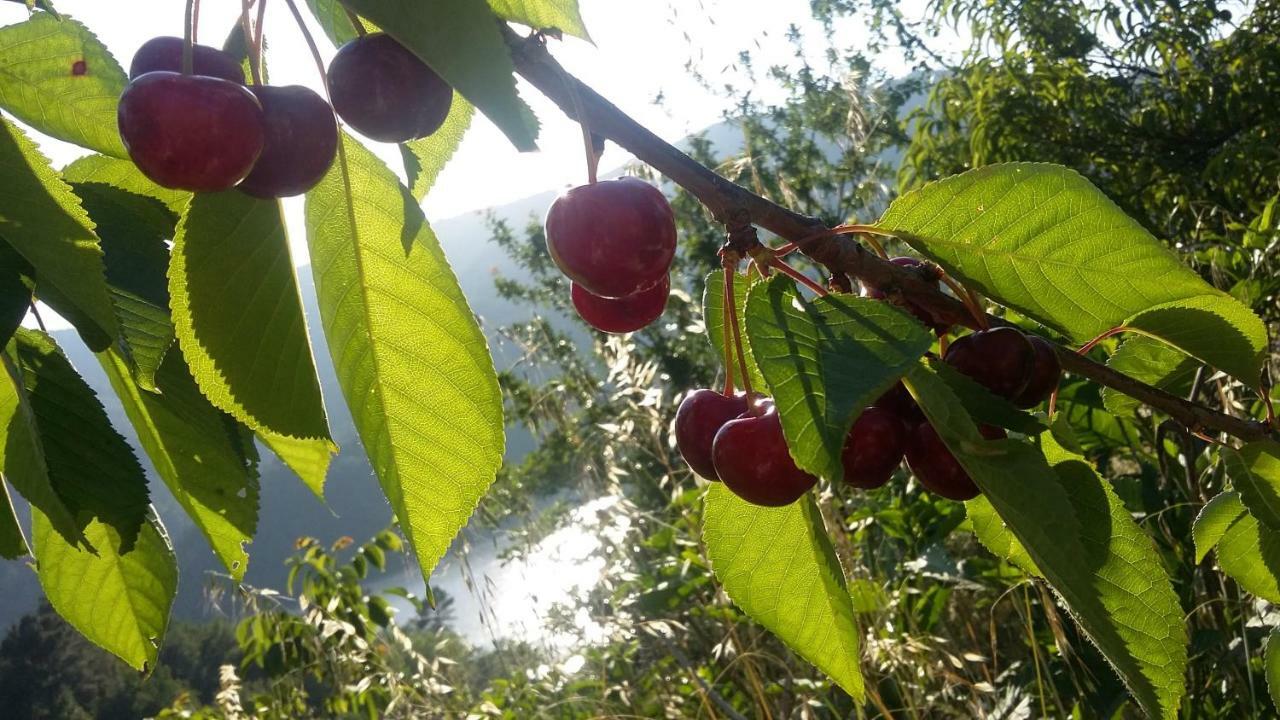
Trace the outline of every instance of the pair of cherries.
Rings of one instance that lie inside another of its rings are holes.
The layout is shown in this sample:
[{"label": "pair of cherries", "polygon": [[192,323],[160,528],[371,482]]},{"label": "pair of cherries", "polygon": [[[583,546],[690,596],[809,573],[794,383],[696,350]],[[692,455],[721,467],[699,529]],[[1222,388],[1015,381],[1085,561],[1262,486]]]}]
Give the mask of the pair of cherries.
[{"label": "pair of cherries", "polygon": [[401,142],[431,134],[445,121],[452,99],[452,89],[424,63],[388,35],[377,32],[356,38],[339,49],[328,71],[333,107],[316,93],[302,86],[245,85],[242,67],[231,55],[212,47],[193,45],[191,74],[182,73],[183,38],[156,37],[141,46],[130,66],[130,81],[118,103],[118,127],[128,154],[143,174],[164,187],[211,193],[235,187],[257,198],[276,198],[300,194],[317,184],[331,166],[337,152],[338,132],[334,110],[352,127],[375,140]]},{"label": "pair of cherries", "polygon": [[580,317],[591,326],[606,333],[626,333],[636,331],[655,321],[664,311],[670,290],[669,270],[677,250],[674,213],[660,190],[632,176],[573,187],[555,199],[546,215],[545,232],[549,253],[560,270],[571,280],[571,300]]}]

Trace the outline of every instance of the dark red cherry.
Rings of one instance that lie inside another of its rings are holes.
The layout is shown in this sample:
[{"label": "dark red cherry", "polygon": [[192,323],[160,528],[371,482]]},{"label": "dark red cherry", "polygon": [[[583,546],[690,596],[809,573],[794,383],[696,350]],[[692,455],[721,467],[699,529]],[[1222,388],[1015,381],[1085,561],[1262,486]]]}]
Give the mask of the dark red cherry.
[{"label": "dark red cherry", "polygon": [[352,127],[369,138],[383,142],[403,142],[432,134],[443,124],[449,112],[453,95],[452,88],[416,55],[386,33],[371,33],[352,40],[340,48],[329,66],[328,75],[331,100],[338,115]]},{"label": "dark red cherry", "polygon": [[1062,370],[1059,358],[1051,343],[1039,336],[1027,335],[1027,339],[1035,353],[1029,380],[1025,388],[1014,400],[1014,404],[1022,408],[1031,408],[1046,400],[1058,385],[1061,378]]},{"label": "dark red cherry", "polygon": [[677,446],[686,462],[697,475],[709,480],[719,480],[712,457],[712,446],[716,434],[724,424],[746,413],[748,405],[746,395],[741,393],[733,396],[727,396],[710,389],[699,389],[687,395],[681,403],[675,418],[675,437]]},{"label": "dark red cherry", "polygon": [[[932,425],[926,421],[916,426],[907,439],[905,455],[909,468],[926,489],[945,498],[958,501],[970,500],[981,493],[973,480],[943,442]],[[988,441],[1007,437],[1004,430],[995,426],[979,425],[980,432]]]},{"label": "dark red cherry", "polygon": [[950,344],[944,356],[945,362],[982,385],[995,394],[1008,399],[1016,398],[1027,387],[1035,360],[1036,351],[1020,331],[1009,327],[999,327],[988,330],[975,332],[957,339]]},{"label": "dark red cherry", "polygon": [[633,332],[647,326],[663,313],[670,291],[669,276],[665,275],[656,284],[632,295],[620,298],[606,298],[591,294],[576,283],[571,283],[571,300],[580,317],[593,327],[604,332],[617,334]]},{"label": "dark red cherry", "polygon": [[903,383],[899,381],[874,402],[873,406],[886,410],[895,415],[903,422],[910,426],[925,419],[923,412],[910,394]]},{"label": "dark red cherry", "polygon": [[246,87],[218,78],[158,71],[142,75],[126,86],[118,104],[118,125],[122,140],[131,158],[143,174],[164,187],[205,192],[226,190],[234,186],[250,173],[263,147],[264,129],[261,105]]},{"label": "dark red cherry", "polygon": [[903,458],[906,441],[906,425],[894,414],[878,407],[871,407],[863,410],[853,425],[842,451],[845,482],[854,487],[873,490],[887,483]]},{"label": "dark red cherry", "polygon": [[[924,324],[933,329],[940,336],[949,332],[951,325],[935,321],[931,313],[915,303],[907,302],[904,308]],[[900,255],[889,260],[893,264],[909,268],[919,268],[923,263],[919,259]],[[878,300],[885,300],[889,297],[886,291],[863,283],[863,296]]]},{"label": "dark red cherry", "polygon": [[783,435],[780,418],[772,404],[768,403],[763,412],[758,407],[752,411],[760,414],[746,414],[725,424],[717,433],[713,442],[713,461],[717,474],[729,489],[746,501],[757,505],[776,507],[793,503],[816,484],[818,478],[799,469],[791,458]]},{"label": "dark red cherry", "polygon": [[238,186],[240,190],[256,197],[273,198],[298,195],[308,190],[320,181],[331,165],[335,156],[338,139],[337,125],[330,107],[323,98],[310,89],[299,86],[255,86],[250,89],[260,101],[263,111],[265,134],[263,150],[251,172]]},{"label": "dark red cherry", "polygon": [[[157,71],[182,72],[182,56],[184,40],[180,37],[162,36],[153,38],[144,43],[135,54],[130,64],[129,79],[136,79],[146,73]],[[243,85],[246,79],[241,64],[231,55],[216,48],[197,44],[193,48],[193,61],[192,70],[194,74],[220,78]]]},{"label": "dark red cherry", "polygon": [[571,188],[556,199],[548,210],[545,227],[548,249],[554,261],[565,275],[594,295],[610,298],[625,297],[653,284],[666,275],[674,257],[676,246],[675,220],[670,205],[659,190],[633,176]]}]

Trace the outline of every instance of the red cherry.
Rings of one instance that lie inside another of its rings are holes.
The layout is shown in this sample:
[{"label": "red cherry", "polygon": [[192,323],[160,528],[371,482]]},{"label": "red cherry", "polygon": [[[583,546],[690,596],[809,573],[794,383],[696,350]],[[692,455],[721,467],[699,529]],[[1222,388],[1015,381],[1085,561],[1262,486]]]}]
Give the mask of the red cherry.
[{"label": "red cherry", "polygon": [[444,123],[451,105],[453,90],[445,81],[411,51],[385,33],[371,33],[352,40],[339,49],[328,69],[330,93],[334,109],[346,123],[369,138],[384,142],[403,142],[432,134]]},{"label": "red cherry", "polygon": [[659,190],[633,176],[574,187],[555,199],[548,211],[545,228],[548,248],[553,260],[565,275],[594,295],[609,298],[625,297],[653,284],[667,273],[675,254],[676,236],[674,215],[668,202]]},{"label": "red cherry", "polygon": [[903,383],[899,381],[874,402],[873,406],[887,411],[895,415],[903,422],[910,426],[923,421],[925,417],[922,411]]},{"label": "red cherry", "polygon": [[[908,437],[905,452],[908,465],[915,476],[926,489],[945,498],[957,501],[966,501],[978,496],[980,492],[973,480],[943,442],[932,425],[926,422],[918,424]],[[979,425],[979,432],[990,441],[1007,437],[1004,430],[995,426]]]},{"label": "red cherry", "polygon": [[656,284],[627,297],[617,298],[606,298],[594,295],[575,283],[571,283],[571,300],[580,317],[593,327],[604,332],[617,334],[633,332],[650,324],[663,313],[670,291],[669,276],[664,275]]},{"label": "red cherry", "polygon": [[718,475],[728,488],[744,500],[757,505],[775,507],[788,505],[796,501],[816,484],[818,478],[799,469],[791,458],[783,435],[780,419],[772,403],[768,403],[762,414],[754,415],[748,413],[726,423],[715,435],[712,448],[713,462]]},{"label": "red cherry", "polygon": [[[135,54],[130,64],[129,79],[134,80],[146,73],[158,71],[181,72],[184,40],[180,37],[162,36],[153,38],[144,43]],[[192,56],[193,60],[192,69],[193,74],[220,78],[243,85],[246,79],[241,64],[231,55],[216,48],[194,44]]]},{"label": "red cherry", "polygon": [[158,71],[142,75],[127,85],[118,105],[118,125],[122,140],[133,161],[146,176],[164,187],[207,192],[230,189],[250,172],[263,147],[264,127],[261,106],[253,94],[243,86],[218,78]]},{"label": "red cherry", "polygon": [[1027,339],[1035,353],[1029,380],[1025,388],[1014,400],[1014,404],[1022,408],[1030,408],[1039,404],[1050,396],[1059,383],[1062,372],[1060,361],[1052,344],[1039,336],[1027,335]]},{"label": "red cherry", "polygon": [[676,443],[685,461],[696,474],[708,480],[719,480],[712,457],[712,449],[714,438],[723,425],[747,412],[748,406],[746,394],[741,393],[730,396],[708,389],[699,389],[687,395],[680,405],[675,418],[675,435]]},{"label": "red cherry", "polygon": [[1036,351],[1020,331],[1009,327],[999,327],[988,330],[975,332],[957,339],[949,346],[943,358],[945,362],[982,385],[995,394],[1008,399],[1016,398],[1027,387],[1035,360]]},{"label": "red cherry", "polygon": [[898,417],[889,411],[875,407],[864,409],[853,425],[842,451],[845,482],[854,487],[873,490],[887,483],[903,458],[906,441],[906,427]]},{"label": "red cherry", "polygon": [[[944,335],[951,329],[949,324],[936,322],[931,313],[915,303],[907,302],[904,308],[929,328],[933,328],[938,336]],[[889,260],[893,264],[909,268],[919,268],[923,263],[919,259],[900,255]],[[881,289],[863,283],[863,296],[878,300],[888,300],[888,293]]]},{"label": "red cherry", "polygon": [[270,86],[256,86],[251,89],[263,107],[265,138],[263,150],[251,172],[238,187],[244,192],[259,198],[285,197],[301,194],[317,184],[332,164],[336,152],[338,133],[332,110],[326,101],[312,90],[299,86],[274,87]]}]

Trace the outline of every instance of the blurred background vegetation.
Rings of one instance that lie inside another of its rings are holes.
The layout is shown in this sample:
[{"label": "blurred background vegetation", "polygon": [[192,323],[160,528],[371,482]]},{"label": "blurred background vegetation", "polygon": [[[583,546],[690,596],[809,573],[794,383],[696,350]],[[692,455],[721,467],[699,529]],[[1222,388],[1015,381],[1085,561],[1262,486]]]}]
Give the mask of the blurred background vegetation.
[{"label": "blurred background vegetation", "polygon": [[[738,611],[718,591],[699,540],[702,487],[674,450],[669,428],[682,393],[718,382],[700,314],[703,277],[716,266],[722,231],[687,193],[669,187],[682,235],[671,300],[661,322],[625,339],[588,333],[568,311],[568,286],[547,255],[537,217],[524,226],[492,218],[490,231],[517,271],[494,278],[499,296],[538,309],[533,319],[497,329],[511,363],[502,376],[509,422],[533,437],[532,451],[504,471],[473,522],[504,535],[512,559],[593,510],[591,558],[601,571],[590,593],[542,617],[544,638],[476,643],[453,630],[454,598],[438,591],[425,599],[376,581],[403,550],[392,530],[359,545],[347,538],[299,539],[283,588],[230,587],[214,579],[207,591],[220,620],[172,627],[155,674],[141,680],[81,639],[46,608],[15,623],[0,645],[0,713],[14,718],[306,718],[310,717],[501,718],[917,718],[1138,717],[1116,677],[1040,584],[983,550],[968,531],[963,506],[925,494],[904,475],[878,492],[823,487],[820,503],[848,573],[862,628],[869,700],[860,706]],[[825,64],[756,68],[746,39],[733,82],[691,63],[708,91],[734,101],[726,122],[740,141],[728,150],[704,137],[689,140],[690,154],[757,192],[830,223],[874,219],[895,195],[938,177],[996,161],[1031,160],[1064,164],[1084,174],[1215,285],[1242,299],[1276,328],[1280,217],[1280,2],[1224,3],[1169,0],[932,0],[922,22],[888,0],[810,0],[810,10],[826,29],[854,14],[869,21],[858,47],[837,46],[834,33],[789,36],[797,49],[825,46]],[[1061,397],[1078,435],[1160,550],[1172,573],[1193,641],[1185,718],[1273,717],[1262,674],[1261,649],[1274,610],[1193,557],[1190,523],[1223,482],[1207,446],[1166,433],[1158,416],[1108,414],[1097,389],[1068,380]],[[1212,375],[1193,388],[1201,401],[1237,413],[1255,412]],[[886,46],[901,49],[917,66],[909,77],[885,77],[871,59]],[[759,101],[752,80],[766,77],[786,91],[779,101]],[[974,40],[942,48],[938,38],[951,32]],[[472,581],[478,599],[503,592]]]}]

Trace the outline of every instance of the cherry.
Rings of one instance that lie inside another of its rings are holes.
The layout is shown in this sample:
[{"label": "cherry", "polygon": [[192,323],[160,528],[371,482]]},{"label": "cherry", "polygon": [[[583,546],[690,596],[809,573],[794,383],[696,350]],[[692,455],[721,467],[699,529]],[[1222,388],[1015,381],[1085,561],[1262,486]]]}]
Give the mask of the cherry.
[{"label": "cherry", "polygon": [[1022,408],[1034,407],[1049,397],[1060,381],[1062,372],[1060,361],[1052,344],[1039,336],[1027,335],[1027,339],[1035,353],[1029,380],[1023,391],[1014,398],[1014,404]]},{"label": "cherry", "polygon": [[681,403],[675,417],[675,437],[677,446],[686,462],[697,475],[709,480],[719,480],[713,460],[712,449],[714,438],[723,425],[747,412],[748,404],[746,395],[741,393],[730,396],[708,389],[699,389],[687,395]]},{"label": "cherry", "polygon": [[[907,302],[903,308],[908,311],[925,325],[935,330],[937,335],[944,335],[949,332],[951,325],[935,321],[931,313],[922,307],[912,302]],[[920,268],[924,263],[915,257],[899,256],[888,260],[893,264],[909,268]],[[863,296],[877,300],[887,300],[889,295],[885,290],[863,283]]]},{"label": "cherry", "polygon": [[[930,423],[924,422],[917,425],[907,438],[905,453],[908,465],[916,477],[926,489],[945,498],[957,501],[970,500],[980,494],[978,487],[944,443]],[[1003,429],[988,425],[979,425],[979,432],[990,441],[1007,437]]]},{"label": "cherry", "polygon": [[988,330],[975,332],[957,339],[949,346],[943,358],[945,362],[982,385],[995,394],[1008,399],[1016,398],[1028,386],[1037,352],[1020,331],[1009,327],[998,327]]},{"label": "cherry", "polygon": [[545,227],[547,244],[551,257],[565,275],[594,295],[609,298],[625,297],[651,285],[667,273],[675,254],[676,236],[674,215],[668,202],[659,190],[635,177],[625,177],[572,188],[555,199],[548,211]]},{"label": "cherry", "polygon": [[239,186],[240,190],[256,197],[265,198],[285,197],[301,194],[317,184],[332,164],[337,149],[338,129],[331,108],[323,98],[310,89],[299,86],[274,87],[270,86],[254,86],[251,90],[260,102],[263,110],[265,137],[263,150],[252,170]]},{"label": "cherry", "polygon": [[816,484],[818,478],[797,468],[791,457],[785,441],[779,416],[771,401],[724,424],[716,434],[712,446],[713,463],[718,475],[728,488],[744,500],[757,505],[775,507],[792,504]]},{"label": "cherry", "polygon": [[870,407],[863,410],[853,425],[842,451],[845,482],[854,487],[873,490],[886,484],[903,458],[906,441],[906,425],[894,414],[878,407]]},{"label": "cherry", "polygon": [[899,381],[874,402],[873,406],[887,411],[895,415],[902,421],[911,426],[926,419],[923,413],[903,383]]},{"label": "cherry", "polygon": [[432,134],[443,124],[451,106],[453,91],[445,81],[411,51],[385,33],[371,33],[352,40],[341,47],[331,62],[328,72],[330,95],[335,110],[344,121],[369,138],[384,142],[403,142]]},{"label": "cherry", "polygon": [[[181,72],[184,40],[180,37],[162,36],[153,38],[142,45],[135,54],[130,65],[129,77],[132,81],[144,74],[155,71]],[[216,77],[243,85],[245,81],[245,76],[240,63],[231,55],[217,48],[194,44],[192,56],[192,72],[197,75]]]},{"label": "cherry", "polygon": [[571,300],[580,317],[590,325],[603,332],[619,334],[632,332],[647,326],[659,317],[664,310],[670,291],[669,276],[664,275],[657,283],[632,295],[620,298],[605,298],[592,294],[576,283],[571,283]]},{"label": "cherry", "polygon": [[133,161],[147,177],[165,187],[209,192],[229,189],[249,174],[263,147],[265,133],[261,104],[246,87],[220,78],[157,71],[142,75],[128,84],[120,98],[118,109],[118,125],[122,140]]}]

